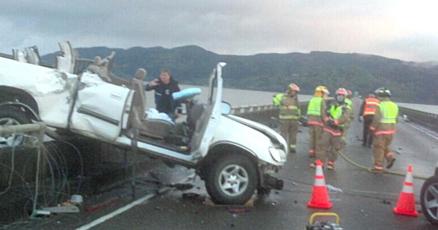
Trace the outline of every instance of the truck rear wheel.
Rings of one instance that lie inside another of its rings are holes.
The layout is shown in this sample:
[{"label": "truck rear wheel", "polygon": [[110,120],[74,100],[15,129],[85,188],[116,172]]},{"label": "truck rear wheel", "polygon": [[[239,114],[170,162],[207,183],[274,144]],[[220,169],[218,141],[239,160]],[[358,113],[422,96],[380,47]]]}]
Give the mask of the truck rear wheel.
[{"label": "truck rear wheel", "polygon": [[241,154],[228,154],[215,160],[207,171],[205,181],[206,187],[209,194],[214,202],[220,204],[244,204],[251,198],[254,193],[258,183],[257,167],[251,159]]}]

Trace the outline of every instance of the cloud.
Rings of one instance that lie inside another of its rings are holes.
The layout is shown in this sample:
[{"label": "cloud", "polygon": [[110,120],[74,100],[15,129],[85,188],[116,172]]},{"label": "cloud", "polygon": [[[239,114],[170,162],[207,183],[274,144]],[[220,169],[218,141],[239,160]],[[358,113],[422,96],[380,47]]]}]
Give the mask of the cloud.
[{"label": "cloud", "polygon": [[158,46],[171,47],[194,44],[219,53],[230,54],[251,54],[263,52],[305,52],[315,50],[328,50],[338,52],[358,52],[382,54],[398,58],[412,58],[416,60],[431,59],[438,60],[438,54],[432,54],[426,50],[418,50],[414,55],[404,56],[403,47],[392,46],[387,49],[382,48],[382,44],[391,44],[392,41],[415,36],[415,30],[404,31],[394,19],[394,6],[400,1],[396,0],[385,1],[373,0],[278,0],[274,1],[256,0],[211,1],[199,0],[176,0],[172,1],[152,0],[145,1],[141,0],[122,1],[98,0],[55,1],[47,0],[18,0],[3,2],[0,11],[0,51],[8,51],[12,48],[37,45],[42,53],[52,52],[57,49],[56,41],[69,39],[75,47],[94,46],[105,46],[126,48],[134,46]]},{"label": "cloud", "polygon": [[418,36],[406,37],[400,39],[396,39],[380,44],[380,49],[384,52],[390,54],[395,54],[400,57],[410,60],[438,60],[437,53],[438,55],[438,35],[434,36],[426,35],[416,35]]}]

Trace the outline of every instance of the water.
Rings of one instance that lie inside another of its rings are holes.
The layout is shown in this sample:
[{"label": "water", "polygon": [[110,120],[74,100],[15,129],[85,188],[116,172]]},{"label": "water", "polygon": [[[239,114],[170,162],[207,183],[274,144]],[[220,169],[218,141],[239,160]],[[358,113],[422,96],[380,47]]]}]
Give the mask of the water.
[{"label": "water", "polygon": [[[223,94],[223,100],[230,103],[233,106],[263,105],[268,105],[272,104],[272,98],[274,94],[279,92],[259,91],[253,90],[249,90],[233,89],[225,88]],[[438,114],[438,105],[426,105],[420,104],[400,103],[396,103],[400,106],[434,114]],[[200,101],[206,101],[208,96],[208,87],[204,86],[185,85],[181,85],[182,89],[193,87],[201,88],[202,92],[201,96],[197,96]],[[153,95],[153,91],[148,91],[146,95],[148,106],[146,107],[154,107]],[[299,95],[299,101],[307,101],[311,99],[311,95]]]},{"label": "water", "polygon": [[[225,88],[223,92],[223,101],[229,102],[233,106],[256,105],[268,105],[272,104],[272,98],[274,94],[279,92],[258,91],[252,90],[247,90],[233,89]],[[193,87],[201,88],[202,94],[196,97],[198,97],[200,101],[206,101],[208,96],[208,91],[209,93],[208,87],[204,86],[185,85],[181,85],[182,89]],[[146,94],[148,108],[149,107],[154,105],[153,98],[154,98],[153,91],[149,91]],[[306,101],[310,100],[311,96],[307,95],[299,95],[299,101]]]}]

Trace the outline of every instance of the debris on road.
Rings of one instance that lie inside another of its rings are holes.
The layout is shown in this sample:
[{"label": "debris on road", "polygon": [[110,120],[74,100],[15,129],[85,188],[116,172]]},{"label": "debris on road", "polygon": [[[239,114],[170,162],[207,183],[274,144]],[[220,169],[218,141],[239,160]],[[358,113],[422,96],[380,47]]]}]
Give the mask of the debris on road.
[{"label": "debris on road", "polygon": [[117,198],[111,198],[109,199],[104,201],[100,203],[87,206],[84,208],[86,212],[90,213],[98,211],[104,209],[113,205],[119,201],[121,199]]},{"label": "debris on road", "polygon": [[334,193],[343,193],[343,190],[340,188],[338,188],[329,184],[327,184],[327,189],[328,187],[329,192]]},{"label": "debris on road", "polygon": [[239,214],[246,213],[250,211],[250,208],[248,207],[230,207],[226,209],[228,210],[227,211],[233,214],[233,217],[235,217],[235,214]]},{"label": "debris on road", "polygon": [[390,201],[383,199],[382,202],[384,204],[391,205],[391,201]]},{"label": "debris on road", "polygon": [[183,193],[182,195],[182,199],[185,200],[197,202],[204,202],[206,200],[204,195],[203,197],[202,195],[197,193],[190,192],[188,193]]},{"label": "debris on road", "polygon": [[210,198],[206,198],[203,203],[208,206],[214,207],[218,207],[229,208],[253,208],[256,198],[254,195],[251,199],[244,204],[242,205],[235,205],[219,204],[215,204]]}]

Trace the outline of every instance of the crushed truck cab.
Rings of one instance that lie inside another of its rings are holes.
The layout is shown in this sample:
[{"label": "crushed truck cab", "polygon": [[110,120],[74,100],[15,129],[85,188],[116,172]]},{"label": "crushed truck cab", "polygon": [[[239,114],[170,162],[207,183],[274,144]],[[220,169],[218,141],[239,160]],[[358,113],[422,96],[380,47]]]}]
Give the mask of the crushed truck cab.
[{"label": "crushed truck cab", "polygon": [[[13,56],[0,55],[0,125],[9,125],[30,123],[34,121],[42,121],[48,126],[58,131],[67,130],[77,135],[84,136],[125,148],[130,148],[135,142],[139,152],[157,157],[171,163],[193,168],[204,181],[208,192],[214,202],[224,204],[242,204],[248,201],[256,191],[265,193],[273,189],[281,189],[284,183],[274,176],[286,162],[288,150],[286,142],[278,133],[266,126],[231,114],[231,105],[222,101],[223,87],[222,70],[226,64],[222,62],[216,65],[209,79],[210,83],[207,102],[198,102],[194,96],[186,99],[187,115],[183,121],[175,122],[163,119],[154,118],[145,110],[148,106],[145,102],[143,88],[135,80],[127,81],[114,76],[110,68],[115,54],[103,59],[107,62],[94,63],[90,61],[81,69],[69,42],[60,43],[61,52],[55,68],[40,65],[38,54],[29,50],[25,53],[15,52]],[[0,147],[9,147],[20,144],[16,137],[0,137]]]}]

